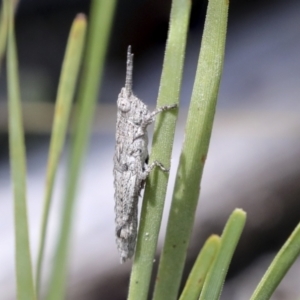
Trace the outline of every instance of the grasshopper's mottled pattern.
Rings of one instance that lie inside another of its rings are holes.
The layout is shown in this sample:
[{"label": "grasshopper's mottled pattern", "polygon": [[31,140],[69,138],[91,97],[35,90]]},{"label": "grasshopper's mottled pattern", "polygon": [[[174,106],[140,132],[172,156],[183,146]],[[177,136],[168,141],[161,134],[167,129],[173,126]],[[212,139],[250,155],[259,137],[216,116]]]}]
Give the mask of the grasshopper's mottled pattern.
[{"label": "grasshopper's mottled pattern", "polygon": [[117,113],[116,136],[116,143],[114,159],[114,174],[116,227],[116,240],[121,262],[122,263],[133,256],[136,242],[138,222],[138,199],[147,177],[153,168],[158,165],[162,171],[167,171],[160,162],[155,161],[150,165],[147,164],[148,158],[148,139],[147,128],[155,119],[155,115],[163,111],[177,107],[177,105],[164,106],[150,112],[145,104],[132,93],[132,87],[133,54],[131,54],[131,48],[129,45],[127,55],[127,65],[125,87],[122,88],[117,101],[118,112]]}]

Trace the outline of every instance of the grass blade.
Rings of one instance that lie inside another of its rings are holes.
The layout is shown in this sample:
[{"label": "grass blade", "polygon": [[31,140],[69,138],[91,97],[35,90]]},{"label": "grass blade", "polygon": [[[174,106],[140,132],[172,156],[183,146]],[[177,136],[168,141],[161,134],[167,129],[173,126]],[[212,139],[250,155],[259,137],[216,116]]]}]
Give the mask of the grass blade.
[{"label": "grass blade", "polygon": [[28,228],[26,200],[26,160],[24,136],[24,132],[22,123],[21,104],[19,84],[18,67],[16,45],[14,32],[13,5],[13,0],[6,3],[9,10],[9,20],[8,29],[7,52],[8,94],[9,128],[9,143],[10,155],[11,175],[13,184],[14,200],[15,241],[16,279],[17,277],[17,300],[32,300],[36,299],[35,294],[32,269]]},{"label": "grass blade", "polygon": [[1,69],[2,63],[6,48],[7,44],[7,40],[8,24],[8,15],[9,11],[8,2],[7,0],[3,1],[2,2],[1,12],[0,21],[0,71]]},{"label": "grass blade", "polygon": [[75,91],[83,49],[86,27],[86,21],[85,16],[81,14],[76,17],[73,23],[70,33],[64,58],[58,90],[55,108],[54,119],[52,130],[49,153],[47,170],[42,222],[40,235],[40,239],[36,277],[36,284],[37,294],[39,294],[40,283],[42,274],[42,263],[44,252],[47,230],[47,226],[55,177],[65,140],[72,102]]},{"label": "grass blade", "polygon": [[[147,299],[148,292],[153,265],[153,259],[155,254],[163,210],[168,180],[169,175],[158,170],[154,170],[147,181],[139,228],[138,236],[133,266],[130,281],[129,294],[128,299]],[[179,96],[182,76],[188,26],[190,15],[191,1],[187,0],[173,0],[172,4],[168,37],[165,54],[157,105],[159,107],[164,105],[179,104]],[[170,163],[172,147],[177,116],[177,111],[171,111],[159,115],[155,123],[153,142],[151,153],[150,161],[157,160],[161,161],[164,166],[168,167]]]},{"label": "grass blade", "polygon": [[60,231],[48,293],[47,300],[62,300],[65,296],[66,276],[67,268],[68,248],[71,230],[76,191],[76,187],[78,182],[80,169],[84,153],[87,145],[96,104],[99,87],[99,83],[101,79],[105,56],[107,48],[109,35],[111,27],[116,4],[116,0],[94,0],[91,7],[88,31],[86,55],[84,59],[82,80],[80,84],[79,95],[79,100],[72,144],[68,169],[65,198],[64,200]]},{"label": "grass blade", "polygon": [[[0,70],[1,70],[3,58],[4,58],[6,49],[7,47],[8,24],[9,14],[9,1],[7,0],[3,0],[2,3],[0,18]],[[12,0],[13,4],[14,15],[19,2],[18,0]]]},{"label": "grass blade", "polygon": [[229,218],[227,222],[221,237],[221,243],[219,252],[216,259],[205,280],[202,292],[199,300],[215,300],[219,299],[230,263],[237,244],[239,240],[246,221],[246,214],[243,210],[239,209],[235,209]]},{"label": "grass blade", "polygon": [[270,299],[273,293],[280,282],[294,262],[300,254],[300,222],[291,235],[276,256],[268,269],[254,292],[250,300],[265,300]]},{"label": "grass blade", "polygon": [[208,6],[200,54],[187,122],[185,134],[185,139],[179,163],[168,224],[165,242],[159,267],[154,294],[154,299],[175,299],[177,296],[185,260],[188,244],[192,230],[196,208],[199,196],[199,188],[204,165],[206,159],[212,127],[222,70],[223,65],[228,13],[228,1],[222,0],[210,0]]},{"label": "grass blade", "polygon": [[202,248],[199,254],[191,272],[189,276],[183,291],[179,300],[195,300],[199,299],[200,293],[202,289],[206,276],[211,267],[211,266],[215,259],[219,250],[221,241],[219,236],[215,235],[211,235],[206,242]]}]

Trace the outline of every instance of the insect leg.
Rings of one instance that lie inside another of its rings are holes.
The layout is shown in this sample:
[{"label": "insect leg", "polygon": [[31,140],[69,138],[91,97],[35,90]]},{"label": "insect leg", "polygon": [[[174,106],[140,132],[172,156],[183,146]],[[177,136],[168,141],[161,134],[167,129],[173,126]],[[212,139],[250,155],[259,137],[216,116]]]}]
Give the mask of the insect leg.
[{"label": "insect leg", "polygon": [[155,161],[153,162],[148,166],[146,166],[145,170],[142,175],[143,180],[145,180],[153,169],[156,167],[158,167],[164,172],[169,172],[169,169],[166,169],[159,161]]},{"label": "insect leg", "polygon": [[158,114],[164,111],[176,108],[177,107],[179,106],[176,104],[172,105],[168,105],[157,108],[151,113],[151,115],[152,119],[154,117]]},{"label": "insect leg", "polygon": [[173,109],[179,106],[176,104],[172,105],[168,105],[157,108],[152,112],[148,115],[148,118],[146,118],[141,127],[143,128],[143,130],[149,125],[154,122],[155,118],[156,115],[162,112],[166,111],[170,109]]}]

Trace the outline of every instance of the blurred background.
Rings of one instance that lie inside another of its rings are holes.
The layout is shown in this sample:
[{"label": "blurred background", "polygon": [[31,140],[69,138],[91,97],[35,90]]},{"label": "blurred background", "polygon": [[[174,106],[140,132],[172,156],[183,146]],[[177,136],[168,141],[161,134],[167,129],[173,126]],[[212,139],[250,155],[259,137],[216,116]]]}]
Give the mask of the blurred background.
[{"label": "blurred background", "polygon": [[[187,259],[186,277],[204,240],[212,233],[220,234],[229,215],[235,207],[243,208],[248,214],[247,223],[230,268],[222,299],[248,299],[276,253],[300,220],[300,34],[299,1],[243,1],[231,0],[224,68],[211,144],[202,182],[196,221]],[[116,113],[116,99],[125,79],[126,53],[127,46],[131,44],[134,55],[133,87],[136,95],[152,108],[156,102],[166,40],[171,1],[147,0],[132,0],[118,2],[99,98],[91,141],[83,168],[77,198],[76,212],[71,249],[68,291],[68,299],[126,299],[131,262],[120,266],[114,236],[114,211],[112,167]],[[90,1],[76,0],[21,0],[17,11],[16,28],[28,163],[28,200],[31,246],[34,261],[36,260],[48,150],[54,102],[60,70],[70,26],[75,15],[80,12],[88,14]],[[6,77],[4,64],[0,77],[0,299],[15,300],[13,216],[8,154]],[[193,1],[181,96],[181,104],[172,160],[171,176],[158,251],[161,249],[176,170],[184,134],[184,126],[195,74],[207,1]],[[51,266],[59,221],[67,150],[63,156],[56,183],[46,255],[45,284]],[[300,260],[297,260],[271,299],[295,299],[300,297]]]}]

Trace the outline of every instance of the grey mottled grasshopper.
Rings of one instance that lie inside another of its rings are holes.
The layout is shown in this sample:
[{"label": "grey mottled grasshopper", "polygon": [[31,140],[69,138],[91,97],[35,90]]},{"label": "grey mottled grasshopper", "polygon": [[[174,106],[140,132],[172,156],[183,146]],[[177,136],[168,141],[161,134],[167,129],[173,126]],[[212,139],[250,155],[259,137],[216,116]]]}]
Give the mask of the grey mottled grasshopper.
[{"label": "grey mottled grasshopper", "polygon": [[116,241],[120,257],[121,264],[133,256],[136,242],[138,219],[138,199],[147,177],[153,168],[157,166],[163,171],[167,171],[160,162],[155,161],[150,165],[147,164],[148,156],[148,143],[147,126],[154,122],[156,115],[161,112],[167,110],[177,107],[177,105],[164,106],[150,112],[145,104],[132,93],[132,87],[133,54],[131,54],[131,48],[129,45],[127,55],[127,64],[125,86],[122,88],[117,100],[117,108],[118,106],[116,129],[116,142],[114,160],[114,167],[113,171],[114,175],[116,224]]}]

